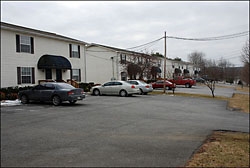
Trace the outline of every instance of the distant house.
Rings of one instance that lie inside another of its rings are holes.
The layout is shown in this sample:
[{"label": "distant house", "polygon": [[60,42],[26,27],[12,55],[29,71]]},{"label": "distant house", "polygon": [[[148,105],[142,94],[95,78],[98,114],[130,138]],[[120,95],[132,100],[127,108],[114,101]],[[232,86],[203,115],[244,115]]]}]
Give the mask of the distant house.
[{"label": "distant house", "polygon": [[47,80],[66,81],[72,79],[80,82],[85,80],[85,48],[86,43],[82,41],[63,36],[56,34],[24,27],[1,22],[1,87],[19,86],[37,84],[41,80]]},{"label": "distant house", "polygon": [[167,74],[168,78],[173,78],[171,77],[177,76],[192,77],[196,75],[197,74],[195,73],[200,71],[200,69],[192,64],[192,63],[179,60],[176,60],[167,58],[166,69]]}]

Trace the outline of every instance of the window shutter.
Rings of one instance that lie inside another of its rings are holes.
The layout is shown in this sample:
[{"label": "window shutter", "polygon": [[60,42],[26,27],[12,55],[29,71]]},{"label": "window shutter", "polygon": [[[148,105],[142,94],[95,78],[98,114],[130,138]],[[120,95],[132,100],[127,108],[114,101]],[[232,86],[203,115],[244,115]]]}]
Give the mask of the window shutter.
[{"label": "window shutter", "polygon": [[32,84],[35,84],[35,68],[33,66],[32,71]]},{"label": "window shutter", "polygon": [[30,37],[31,45],[31,54],[34,54],[34,41],[33,37]]},{"label": "window shutter", "polygon": [[21,84],[21,67],[17,67],[17,83],[20,84]]},{"label": "window shutter", "polygon": [[20,35],[16,35],[16,52],[20,52]]},{"label": "window shutter", "polygon": [[79,69],[79,82],[81,82],[81,69]]},{"label": "window shutter", "polygon": [[69,56],[72,57],[72,44],[69,44],[69,53],[70,51]]},{"label": "window shutter", "polygon": [[80,45],[78,45],[78,49],[79,59],[80,57]]}]

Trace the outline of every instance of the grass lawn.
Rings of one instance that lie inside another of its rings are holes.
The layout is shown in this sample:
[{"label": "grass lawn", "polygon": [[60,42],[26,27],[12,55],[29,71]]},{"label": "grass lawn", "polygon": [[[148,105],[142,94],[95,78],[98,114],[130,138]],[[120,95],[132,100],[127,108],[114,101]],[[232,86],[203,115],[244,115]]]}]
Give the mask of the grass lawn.
[{"label": "grass lawn", "polygon": [[229,99],[228,103],[228,107],[232,109],[234,109],[244,112],[249,113],[249,95],[236,93],[237,94],[233,94],[233,97]]},{"label": "grass lawn", "polygon": [[[238,109],[240,111],[244,112],[249,113],[249,94],[245,94],[235,93],[237,94],[233,94],[233,97],[229,99],[228,103],[228,107],[232,108],[233,109]],[[247,93],[249,93],[249,87],[243,87],[243,88],[239,86],[235,88],[237,89],[235,90]]]},{"label": "grass lawn", "polygon": [[249,134],[247,133],[231,132],[215,131],[207,140],[198,150],[187,163],[185,167],[249,167]]}]

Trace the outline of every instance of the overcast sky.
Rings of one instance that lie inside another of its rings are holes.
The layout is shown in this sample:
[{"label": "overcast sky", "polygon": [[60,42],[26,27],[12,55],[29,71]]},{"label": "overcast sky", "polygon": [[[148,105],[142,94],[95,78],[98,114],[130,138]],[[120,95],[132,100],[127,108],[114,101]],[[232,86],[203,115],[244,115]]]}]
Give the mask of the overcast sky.
[{"label": "overcast sky", "polygon": [[[164,30],[168,36],[174,36],[192,38],[199,38],[220,36],[249,31],[249,1],[240,1],[230,2],[224,1],[220,2],[216,1],[200,2],[196,1],[192,2],[150,1],[93,1],[67,1],[44,2],[40,1],[23,1],[19,2],[11,1],[1,1],[1,21],[22,26],[55,33],[80,40],[90,43],[96,43],[125,49],[147,43],[160,38],[164,36]],[[249,35],[231,39],[212,41],[190,41],[171,39],[167,39],[167,57],[172,58],[178,57],[185,61],[188,61],[187,55],[195,51],[203,52],[206,59],[210,59],[218,60],[222,57],[237,66],[242,66],[240,58],[241,51]],[[145,50],[149,52],[153,51],[164,54],[164,40],[162,39],[151,46],[147,46],[143,48],[136,48],[135,51]]]}]

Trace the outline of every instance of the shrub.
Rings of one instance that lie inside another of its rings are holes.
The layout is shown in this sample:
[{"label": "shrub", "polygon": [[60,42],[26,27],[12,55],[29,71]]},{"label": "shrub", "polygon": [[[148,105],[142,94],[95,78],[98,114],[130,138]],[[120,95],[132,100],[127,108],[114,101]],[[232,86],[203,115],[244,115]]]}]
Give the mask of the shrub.
[{"label": "shrub", "polygon": [[29,86],[21,87],[15,86],[17,87],[10,87],[4,88],[0,88],[0,93],[1,95],[0,100],[16,100],[18,97],[18,92],[22,90],[26,90],[31,88],[33,88]]},{"label": "shrub", "polygon": [[79,83],[79,88],[82,88],[85,92],[89,92],[90,90],[94,85],[94,83],[92,82],[90,83]]}]

